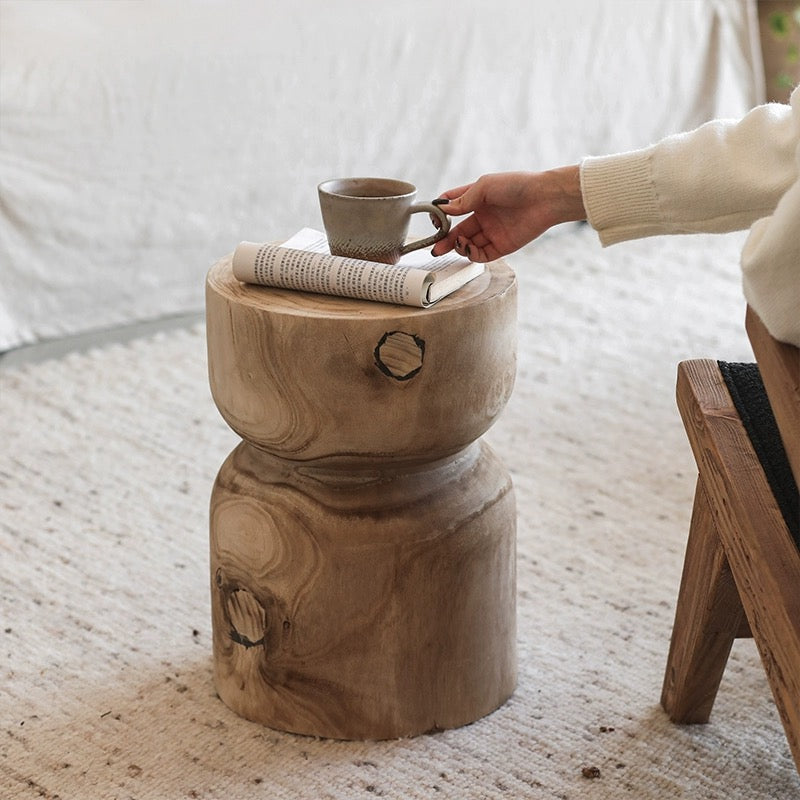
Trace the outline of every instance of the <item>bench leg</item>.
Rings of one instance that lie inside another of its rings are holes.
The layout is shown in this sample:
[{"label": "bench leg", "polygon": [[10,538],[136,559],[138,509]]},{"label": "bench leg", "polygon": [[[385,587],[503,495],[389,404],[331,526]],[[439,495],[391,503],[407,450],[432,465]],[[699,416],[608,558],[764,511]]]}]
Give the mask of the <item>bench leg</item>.
[{"label": "bench leg", "polygon": [[677,608],[660,703],[674,723],[704,723],[708,721],[734,638],[742,627],[744,612],[711,512],[708,498],[700,476],[697,485]]}]

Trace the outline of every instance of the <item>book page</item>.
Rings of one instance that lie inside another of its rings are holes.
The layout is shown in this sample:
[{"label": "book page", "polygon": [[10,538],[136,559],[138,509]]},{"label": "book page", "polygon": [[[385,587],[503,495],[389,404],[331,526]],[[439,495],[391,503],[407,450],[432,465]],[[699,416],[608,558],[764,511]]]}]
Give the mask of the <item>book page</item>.
[{"label": "book page", "polygon": [[241,242],[234,251],[233,270],[237,280],[282,288],[421,307],[426,307],[483,272],[484,264],[475,264],[453,253],[437,258],[422,250],[406,254],[395,266],[330,255],[325,234],[306,227],[281,245]]}]

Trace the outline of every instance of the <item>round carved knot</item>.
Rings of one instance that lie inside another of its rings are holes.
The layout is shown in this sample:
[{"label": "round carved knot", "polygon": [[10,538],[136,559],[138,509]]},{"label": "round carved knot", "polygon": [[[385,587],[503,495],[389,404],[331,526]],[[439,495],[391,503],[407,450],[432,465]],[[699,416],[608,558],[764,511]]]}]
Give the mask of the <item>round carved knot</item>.
[{"label": "round carved knot", "polygon": [[392,331],[384,334],[375,349],[374,353],[376,365],[384,374],[398,381],[408,380],[418,373],[422,368],[425,348],[425,342],[417,336],[400,331]]},{"label": "round carved knot", "polygon": [[248,591],[240,589],[228,595],[226,602],[226,609],[231,625],[230,636],[233,641],[247,648],[263,645],[265,637],[265,630],[267,622],[265,611],[257,599]]}]

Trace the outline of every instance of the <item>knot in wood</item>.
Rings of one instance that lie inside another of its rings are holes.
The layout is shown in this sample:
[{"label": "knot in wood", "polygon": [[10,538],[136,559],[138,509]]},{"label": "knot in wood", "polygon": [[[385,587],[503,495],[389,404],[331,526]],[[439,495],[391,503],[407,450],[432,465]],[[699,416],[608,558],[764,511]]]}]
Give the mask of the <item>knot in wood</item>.
[{"label": "knot in wood", "polygon": [[418,336],[400,331],[391,331],[384,334],[375,349],[374,353],[376,365],[384,374],[398,381],[408,380],[416,375],[422,369],[425,347],[425,342]]}]

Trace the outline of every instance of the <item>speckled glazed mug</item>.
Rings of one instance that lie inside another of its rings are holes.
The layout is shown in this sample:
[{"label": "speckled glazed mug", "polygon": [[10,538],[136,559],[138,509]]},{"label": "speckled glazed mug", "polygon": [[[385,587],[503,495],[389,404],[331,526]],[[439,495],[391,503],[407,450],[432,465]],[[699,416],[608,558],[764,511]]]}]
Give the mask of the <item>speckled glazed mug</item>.
[{"label": "speckled glazed mug", "polygon": [[[450,218],[433,203],[415,203],[416,187],[405,181],[383,178],[345,178],[325,181],[318,186],[321,214],[331,253],[337,255],[383,263],[394,264],[406,253],[432,245],[448,233],[450,226]],[[411,214],[426,212],[439,220],[440,227],[434,235],[406,243]]]}]

